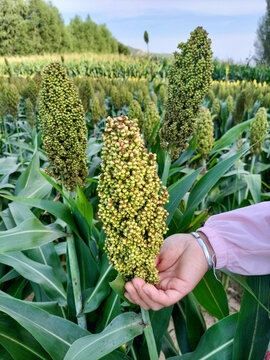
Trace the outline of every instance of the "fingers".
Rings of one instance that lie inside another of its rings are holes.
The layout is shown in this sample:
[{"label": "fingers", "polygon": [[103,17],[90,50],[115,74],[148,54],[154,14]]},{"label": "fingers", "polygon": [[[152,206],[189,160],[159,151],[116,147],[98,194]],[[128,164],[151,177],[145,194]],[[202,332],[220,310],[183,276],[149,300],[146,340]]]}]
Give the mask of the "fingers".
[{"label": "fingers", "polygon": [[163,308],[163,307],[167,307],[172,305],[180,300],[184,296],[183,292],[182,292],[177,289],[166,289],[168,290],[161,289],[157,289],[154,285],[146,284],[143,280],[139,278],[135,278],[130,282],[126,284],[126,291],[125,296],[132,302],[137,304],[141,306],[147,310],[151,309],[157,311]]},{"label": "fingers", "polygon": [[[124,296],[131,302],[138,305],[142,306],[145,310],[149,310],[150,308],[143,300],[138,293],[136,288],[133,284],[133,282],[127,282],[125,285],[126,292],[125,292]],[[143,283],[145,283],[144,280],[140,279]]]}]

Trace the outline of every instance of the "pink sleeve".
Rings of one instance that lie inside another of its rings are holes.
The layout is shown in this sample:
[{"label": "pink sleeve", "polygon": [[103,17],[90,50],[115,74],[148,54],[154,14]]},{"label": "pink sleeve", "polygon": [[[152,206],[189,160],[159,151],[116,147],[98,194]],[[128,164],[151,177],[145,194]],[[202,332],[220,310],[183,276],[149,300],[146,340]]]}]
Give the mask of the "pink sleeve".
[{"label": "pink sleeve", "polygon": [[215,252],[217,260],[217,269],[225,268],[232,272],[245,275],[261,275],[270,273],[270,201],[253,205],[212,216],[208,219],[203,227],[197,230],[203,232],[208,238]]}]

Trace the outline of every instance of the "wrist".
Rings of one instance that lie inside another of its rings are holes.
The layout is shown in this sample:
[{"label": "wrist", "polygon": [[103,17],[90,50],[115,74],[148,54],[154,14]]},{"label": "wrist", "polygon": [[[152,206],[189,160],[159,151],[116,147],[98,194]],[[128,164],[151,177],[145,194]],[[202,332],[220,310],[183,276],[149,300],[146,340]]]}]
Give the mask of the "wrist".
[{"label": "wrist", "polygon": [[215,253],[211,244],[208,238],[203,232],[199,231],[197,233],[199,234],[204,243],[207,248],[210,255],[214,263],[214,266],[216,266],[216,258]]}]

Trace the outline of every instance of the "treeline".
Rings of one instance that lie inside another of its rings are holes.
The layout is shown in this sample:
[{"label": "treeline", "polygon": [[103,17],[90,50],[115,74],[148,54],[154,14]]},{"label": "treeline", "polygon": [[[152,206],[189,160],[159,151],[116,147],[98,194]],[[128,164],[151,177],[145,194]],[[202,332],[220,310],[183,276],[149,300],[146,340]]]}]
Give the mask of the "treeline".
[{"label": "treeline", "polygon": [[0,0],[0,55],[4,56],[11,55],[22,55],[52,53],[75,52],[114,53],[120,53],[129,54],[129,49],[115,39],[105,25],[98,25],[92,21],[89,14],[84,22],[78,15],[71,20],[69,25],[65,25],[62,17],[57,8],[50,3],[40,0]]}]

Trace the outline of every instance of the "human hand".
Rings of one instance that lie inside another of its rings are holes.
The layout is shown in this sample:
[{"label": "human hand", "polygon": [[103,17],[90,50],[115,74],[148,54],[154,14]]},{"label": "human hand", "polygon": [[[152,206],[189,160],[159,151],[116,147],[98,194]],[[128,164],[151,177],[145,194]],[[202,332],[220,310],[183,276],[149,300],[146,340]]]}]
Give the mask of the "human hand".
[{"label": "human hand", "polygon": [[[160,280],[156,286],[148,284],[141,278],[135,278],[124,286],[126,290],[125,295],[128,300],[141,306],[147,310],[151,309],[155,310],[159,310],[164,307],[168,307],[177,302],[191,291],[197,285],[208,269],[208,265],[203,250],[195,238],[190,234],[176,234],[167,238],[164,243],[157,258],[157,268],[159,272]],[[205,235],[201,233],[201,237],[210,248],[210,252],[214,252]]]}]

